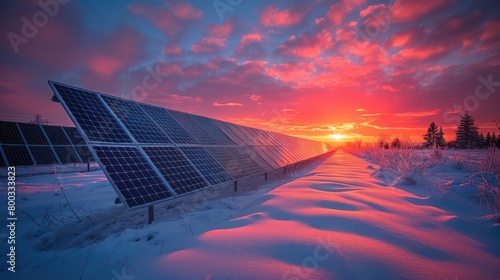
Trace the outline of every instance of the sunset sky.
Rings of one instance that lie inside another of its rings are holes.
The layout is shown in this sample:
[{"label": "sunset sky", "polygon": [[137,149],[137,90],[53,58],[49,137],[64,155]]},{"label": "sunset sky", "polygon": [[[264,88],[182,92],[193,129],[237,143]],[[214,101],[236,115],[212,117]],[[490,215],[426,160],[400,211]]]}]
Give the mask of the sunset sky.
[{"label": "sunset sky", "polygon": [[2,40],[0,46],[0,120],[28,121],[36,112],[56,124],[72,125],[70,119],[59,104],[51,102],[52,93],[47,83],[48,79],[138,101],[193,113],[246,125],[323,141],[335,141],[330,135],[345,135],[344,141],[358,139],[369,142],[381,135],[421,137],[432,120],[443,126],[446,140],[453,140],[458,114],[468,108],[483,132],[498,131],[491,120],[500,120],[500,2],[496,0],[473,1],[451,0],[407,0],[385,1],[357,0],[267,1],[251,0],[147,1],[98,1],[40,0],[48,5],[45,9],[36,1],[7,1],[0,11]]}]

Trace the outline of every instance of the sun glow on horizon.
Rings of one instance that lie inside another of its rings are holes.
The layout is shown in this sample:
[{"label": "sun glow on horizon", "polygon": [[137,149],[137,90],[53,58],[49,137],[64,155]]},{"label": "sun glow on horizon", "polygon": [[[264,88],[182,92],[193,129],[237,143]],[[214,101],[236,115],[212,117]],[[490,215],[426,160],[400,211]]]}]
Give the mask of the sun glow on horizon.
[{"label": "sun glow on horizon", "polygon": [[333,134],[330,134],[329,137],[337,141],[338,141],[342,140],[346,138],[346,136],[342,134],[338,134],[337,133]]}]

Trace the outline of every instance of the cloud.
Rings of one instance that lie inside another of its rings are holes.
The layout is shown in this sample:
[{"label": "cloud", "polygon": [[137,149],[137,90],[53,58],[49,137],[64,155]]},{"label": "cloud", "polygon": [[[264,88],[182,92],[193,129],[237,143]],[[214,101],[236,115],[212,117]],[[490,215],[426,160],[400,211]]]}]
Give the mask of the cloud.
[{"label": "cloud", "polygon": [[223,50],[227,48],[226,39],[224,38],[209,37],[205,37],[200,41],[191,46],[190,50],[198,54],[203,53],[211,53]]},{"label": "cloud", "polygon": [[356,108],[356,112],[362,112],[366,110],[362,108],[358,108],[357,110]]},{"label": "cloud", "polygon": [[315,34],[308,33],[304,33],[297,37],[293,35],[284,43],[276,48],[277,53],[289,55],[302,58],[313,58],[319,56],[320,54],[333,46],[333,41],[331,33],[325,29]]},{"label": "cloud", "polygon": [[407,117],[411,118],[416,117],[421,117],[434,116],[438,114],[440,110],[432,110],[430,111],[411,112],[399,113],[395,114],[395,116],[400,117]]},{"label": "cloud", "polygon": [[258,95],[252,95],[254,94],[250,95],[250,99],[254,101],[258,101],[261,100],[262,96]]},{"label": "cloud", "polygon": [[213,106],[218,107],[239,107],[243,106],[243,104],[235,102],[229,102],[223,103],[215,102],[214,101]]},{"label": "cloud", "polygon": [[335,24],[340,25],[343,21],[346,16],[352,12],[355,8],[365,4],[367,0],[342,0],[330,6],[327,13],[327,18]]},{"label": "cloud", "polygon": [[417,1],[399,0],[395,0],[389,9],[393,16],[393,21],[404,22],[412,22],[421,17],[425,15],[428,15],[443,9],[452,5],[456,0],[421,0]]},{"label": "cloud", "polygon": [[186,3],[180,3],[175,5],[171,8],[173,13],[177,18],[185,20],[197,19],[202,17],[203,15],[202,11],[199,10],[195,8],[191,5]]},{"label": "cloud", "polygon": [[303,7],[299,6],[294,6],[288,9],[282,10],[278,8],[273,6],[269,6],[263,10],[261,14],[260,19],[261,24],[267,27],[285,27],[295,25],[301,22],[305,15]]}]

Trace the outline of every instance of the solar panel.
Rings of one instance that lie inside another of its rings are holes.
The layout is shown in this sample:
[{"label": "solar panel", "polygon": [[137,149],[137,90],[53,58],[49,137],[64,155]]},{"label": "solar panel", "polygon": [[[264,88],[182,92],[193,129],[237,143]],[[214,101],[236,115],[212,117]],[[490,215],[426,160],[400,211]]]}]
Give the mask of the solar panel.
[{"label": "solar panel", "polygon": [[242,166],[231,154],[228,150],[223,147],[207,147],[207,149],[212,155],[229,174],[235,179],[244,177],[244,171]]},{"label": "solar panel", "polygon": [[162,108],[145,105],[141,104],[142,109],[165,131],[172,141],[178,144],[194,144],[198,143],[170,114],[168,111]]},{"label": "solar panel", "polygon": [[211,119],[205,117],[199,116],[194,116],[193,114],[192,118],[202,127],[215,139],[221,144],[224,145],[235,145],[235,142],[230,139],[218,126],[213,123]]},{"label": "solar panel", "polygon": [[30,146],[29,148],[32,154],[36,164],[42,164],[40,165],[47,164],[57,164],[59,163],[52,150],[49,146]]},{"label": "solar panel", "polygon": [[280,168],[280,164],[269,155],[269,151],[266,151],[263,146],[253,146],[252,148],[254,151],[256,153],[270,166],[274,169]]},{"label": "solar panel", "polygon": [[29,152],[26,146],[16,145],[2,145],[2,147],[5,153],[8,162],[10,166],[23,165],[33,165],[33,161]]},{"label": "solar panel", "polygon": [[221,128],[232,140],[234,142],[238,145],[241,146],[247,146],[244,140],[243,140],[227,126],[230,124],[221,121],[215,120],[214,119],[215,124]]},{"label": "solar panel", "polygon": [[181,150],[211,185],[217,185],[221,183],[227,182],[233,180],[230,176],[218,162],[213,157],[205,148],[201,147],[180,147]]},{"label": "solar panel", "polygon": [[85,144],[85,141],[81,135],[76,128],[72,127],[63,127],[63,129],[70,140],[72,144],[76,145],[80,145]]},{"label": "solar panel", "polygon": [[54,146],[54,150],[55,150],[59,158],[63,164],[72,163],[80,163],[82,162],[78,157],[73,147],[71,146]]},{"label": "solar panel", "polygon": [[194,121],[189,114],[170,110],[170,112],[174,118],[194,136],[200,144],[211,145],[218,145],[219,143],[207,132],[199,125]]},{"label": "solar panel", "polygon": [[238,147],[227,147],[226,149],[231,153],[236,160],[240,163],[243,168],[241,177],[245,177],[247,176],[254,175],[265,172],[265,170],[254,160],[250,157],[248,153]]},{"label": "solar panel", "polygon": [[95,93],[52,83],[57,92],[61,96],[69,110],[89,139],[90,141],[118,143],[132,143],[132,141],[117,122]]},{"label": "solar panel", "polygon": [[168,182],[172,189],[178,194],[183,194],[208,187],[208,184],[181,152],[175,147],[144,147],[143,149]]},{"label": "solar panel", "polygon": [[93,157],[90,151],[87,146],[75,146],[75,148],[78,154],[82,160],[83,162],[87,162],[88,158],[89,159],[92,161],[93,161]]},{"label": "solar panel", "polygon": [[111,97],[105,95],[101,96],[106,103],[139,143],[171,143],[170,139],[166,136],[158,126],[143,112],[138,104],[133,102]]},{"label": "solar panel", "polygon": [[0,143],[3,144],[20,144],[24,145],[25,144],[16,124],[17,123],[0,121]]},{"label": "solar panel", "polygon": [[7,166],[5,160],[4,162],[4,157],[3,157],[1,149],[2,149],[0,145],[0,166]]},{"label": "solar panel", "polygon": [[64,132],[62,127],[58,126],[54,126],[42,125],[43,130],[44,130],[48,137],[52,145],[71,145],[70,141],[69,140]]},{"label": "solar panel", "polygon": [[38,124],[18,123],[20,129],[26,140],[27,144],[32,145],[47,145],[49,144],[42,130]]},{"label": "solar panel", "polygon": [[137,148],[131,147],[117,147],[93,146],[94,149],[105,170],[111,179],[116,191],[122,196],[124,204],[130,207],[135,207],[166,199],[173,196],[166,187],[159,176],[154,169],[142,155]]}]

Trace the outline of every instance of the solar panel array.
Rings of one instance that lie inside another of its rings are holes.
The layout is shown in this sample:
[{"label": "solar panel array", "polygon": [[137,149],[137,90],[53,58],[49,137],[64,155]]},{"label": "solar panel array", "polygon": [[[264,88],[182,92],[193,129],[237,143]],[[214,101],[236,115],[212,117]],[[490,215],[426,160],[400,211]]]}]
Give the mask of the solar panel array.
[{"label": "solar panel array", "polygon": [[67,127],[26,123],[0,121],[0,166],[44,165],[49,164],[81,163],[86,162],[88,158],[92,158],[92,155],[83,139],[77,129],[73,127]]},{"label": "solar panel array", "polygon": [[48,81],[55,95],[53,99],[60,102],[71,118],[106,175],[122,202],[129,208],[136,208],[149,205],[188,194],[214,186],[266,172],[321,155],[328,152],[326,145],[322,143],[231,123],[123,99],[55,82]]}]

